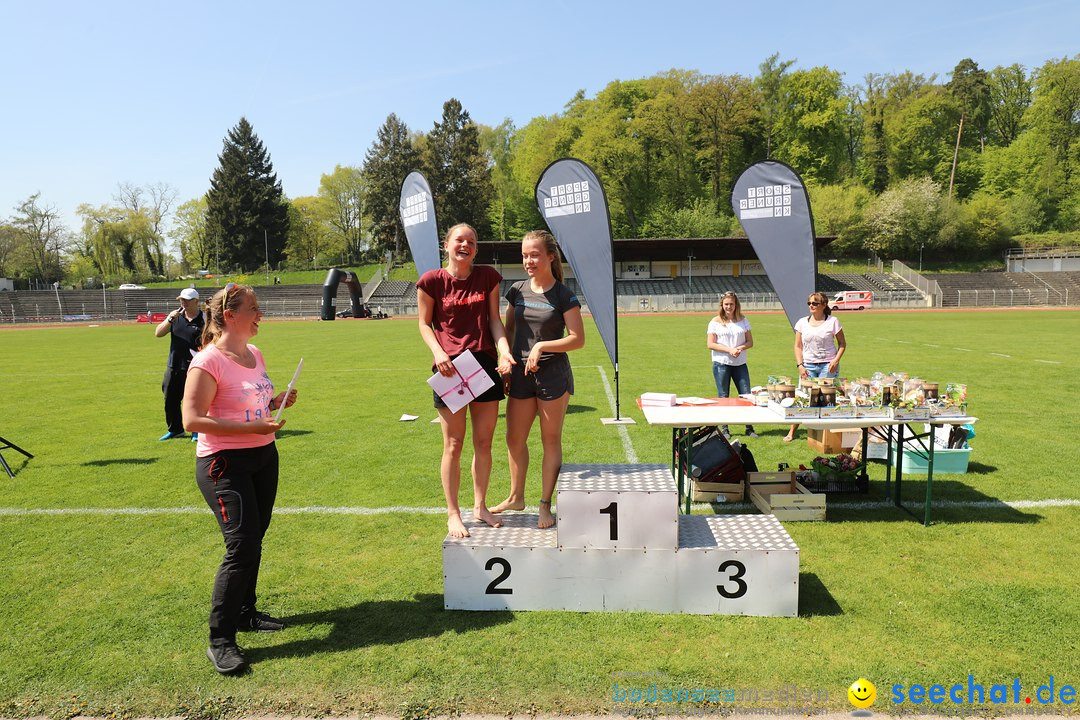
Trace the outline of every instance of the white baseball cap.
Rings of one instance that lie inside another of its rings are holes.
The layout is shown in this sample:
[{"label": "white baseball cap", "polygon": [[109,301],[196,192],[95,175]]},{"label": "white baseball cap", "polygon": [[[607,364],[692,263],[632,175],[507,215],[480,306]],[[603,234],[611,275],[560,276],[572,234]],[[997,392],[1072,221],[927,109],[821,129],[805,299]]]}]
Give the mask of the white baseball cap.
[{"label": "white baseball cap", "polygon": [[188,300],[197,300],[200,296],[197,290],[193,288],[184,288],[181,292],[177,299]]}]

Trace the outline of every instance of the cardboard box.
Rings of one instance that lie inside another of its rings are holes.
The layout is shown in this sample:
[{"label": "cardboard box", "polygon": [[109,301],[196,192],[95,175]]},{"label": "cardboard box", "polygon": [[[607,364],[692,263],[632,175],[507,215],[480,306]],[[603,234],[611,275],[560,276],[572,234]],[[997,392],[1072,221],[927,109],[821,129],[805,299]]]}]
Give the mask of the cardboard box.
[{"label": "cardboard box", "polygon": [[723,503],[740,502],[744,500],[744,486],[742,482],[733,483],[711,482],[700,482],[693,480],[691,487],[691,497],[694,502]]},{"label": "cardboard box", "polygon": [[826,499],[824,494],[813,493],[795,480],[795,473],[791,471],[782,473],[747,473],[747,492],[750,499],[762,513],[771,514],[781,521],[824,521],[826,517]]},{"label": "cardboard box", "polygon": [[808,446],[818,452],[825,454],[836,454],[861,444],[862,431],[858,429],[841,428],[836,430],[809,429],[807,439]]},{"label": "cardboard box", "polygon": [[828,406],[819,408],[819,414],[820,418],[852,418],[856,417],[856,411],[855,406],[847,405],[845,406]]},{"label": "cardboard box", "polygon": [[855,417],[862,418],[892,418],[892,408],[880,406],[857,406],[855,412]]}]

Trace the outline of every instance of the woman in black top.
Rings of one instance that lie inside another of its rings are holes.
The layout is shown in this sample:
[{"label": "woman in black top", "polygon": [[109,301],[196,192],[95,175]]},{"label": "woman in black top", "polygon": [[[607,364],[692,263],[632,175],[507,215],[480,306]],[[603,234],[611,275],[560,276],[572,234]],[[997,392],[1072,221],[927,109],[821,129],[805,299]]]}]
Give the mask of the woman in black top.
[{"label": "woman in black top", "polygon": [[554,237],[546,231],[531,231],[522,240],[523,267],[530,278],[514,284],[505,296],[509,302],[505,320],[507,334],[513,338],[511,349],[517,363],[512,367],[506,412],[508,453],[511,482],[510,496],[491,511],[520,510],[525,506],[524,494],[529,458],[527,441],[535,418],[539,415],[543,450],[539,528],[547,528],[554,524],[551,501],[562,460],[562,429],[570,397],[573,393],[573,375],[566,353],[584,346],[584,332],[579,300],[562,282],[562,266]]}]

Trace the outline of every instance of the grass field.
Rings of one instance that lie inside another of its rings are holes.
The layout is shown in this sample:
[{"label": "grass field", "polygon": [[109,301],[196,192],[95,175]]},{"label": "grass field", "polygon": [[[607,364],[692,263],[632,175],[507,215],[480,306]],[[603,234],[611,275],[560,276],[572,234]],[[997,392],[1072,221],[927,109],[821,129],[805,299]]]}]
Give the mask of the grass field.
[{"label": "grass field", "polygon": [[[795,619],[551,612],[468,613],[443,611],[440,545],[445,529],[438,481],[440,438],[426,383],[430,359],[411,320],[265,323],[258,338],[274,380],[283,387],[301,355],[306,362],[298,400],[279,439],[283,471],[276,516],[265,543],[260,606],[291,621],[282,634],[241,637],[254,669],[239,679],[217,676],[204,655],[209,589],[221,554],[221,537],[194,484],[193,445],[185,441],[156,442],[164,429],[159,386],[168,346],[145,325],[0,330],[0,435],[34,453],[33,461],[6,450],[17,477],[0,476],[0,619],[0,716],[77,715],[225,717],[242,713],[327,714],[382,712],[412,718],[437,713],[610,712],[613,673],[656,671],[673,687],[824,688],[831,708],[848,710],[845,689],[861,675],[876,683],[881,711],[893,684],[1009,683],[1018,677],[1028,693],[1054,676],[1057,686],[1079,683],[1080,486],[1077,481],[1080,406],[1073,399],[1080,311],[994,311],[842,314],[849,345],[843,375],[902,369],[932,380],[968,382],[972,413],[979,418],[969,474],[936,477],[934,524],[927,529],[903,511],[859,497],[831,498],[828,523],[785,525],[801,549],[800,614]],[[630,316],[619,319],[622,412],[639,420],[626,430],[630,448],[640,462],[666,462],[671,435],[644,423],[632,400],[645,390],[714,395],[704,338],[707,316]],[[587,347],[573,354],[577,389],[566,424],[565,463],[628,462],[621,430],[598,423],[612,412],[602,375],[612,381],[610,365],[590,322]],[[791,334],[781,314],[752,315],[756,345],[748,354],[753,382],[792,369]],[[786,446],[777,427],[749,443],[763,469],[814,457],[803,439]],[[506,454],[496,450],[492,501],[507,490]],[[873,466],[870,500],[882,500],[884,468]],[[904,482],[913,504],[923,485],[913,477]],[[539,477],[529,480],[529,503],[538,500]],[[402,412],[421,416],[417,422],[398,422]]]}]

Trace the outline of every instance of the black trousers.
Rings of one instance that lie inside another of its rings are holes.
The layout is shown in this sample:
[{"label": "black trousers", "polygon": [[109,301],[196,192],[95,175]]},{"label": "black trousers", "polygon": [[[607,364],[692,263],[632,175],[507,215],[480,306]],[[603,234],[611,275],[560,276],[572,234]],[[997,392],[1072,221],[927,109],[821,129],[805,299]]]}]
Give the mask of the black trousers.
[{"label": "black trousers", "polygon": [[215,579],[211,601],[209,625],[211,639],[234,639],[241,618],[254,612],[256,607],[256,587],[261,560],[262,540],[270,523],[277,490],[279,461],[275,442],[262,447],[222,451],[209,456],[196,458],[196,480],[205,500],[215,515],[224,538],[225,553]]},{"label": "black trousers", "polygon": [[178,370],[168,367],[165,372],[162,384],[162,389],[164,396],[164,406],[166,423],[169,431],[178,434],[184,432],[182,413],[182,401],[184,393],[187,373],[186,369]]}]

